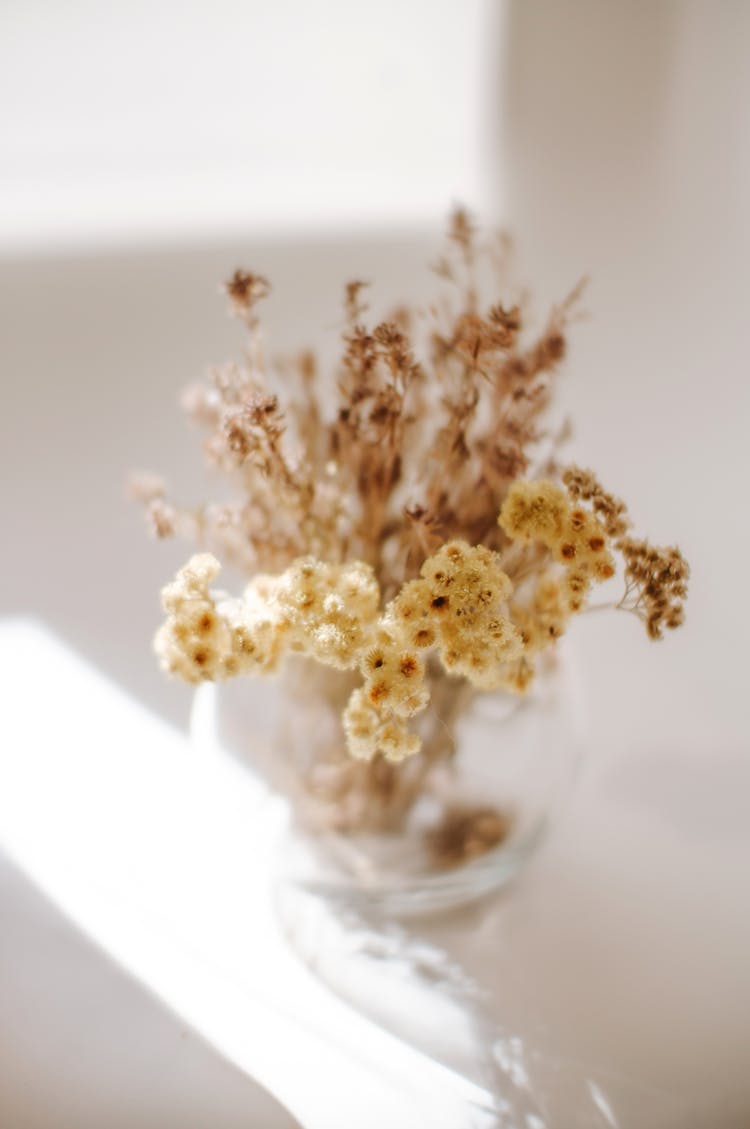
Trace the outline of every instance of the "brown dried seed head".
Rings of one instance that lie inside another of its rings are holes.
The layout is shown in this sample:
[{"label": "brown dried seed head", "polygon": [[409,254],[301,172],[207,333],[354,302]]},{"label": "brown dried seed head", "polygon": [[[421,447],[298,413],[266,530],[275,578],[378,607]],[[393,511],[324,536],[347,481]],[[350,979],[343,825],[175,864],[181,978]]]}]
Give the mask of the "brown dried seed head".
[{"label": "brown dried seed head", "polygon": [[270,290],[270,286],[267,280],[263,277],[247,271],[237,269],[225,285],[225,289],[233,304],[238,308],[249,309],[258,301],[267,296]]}]

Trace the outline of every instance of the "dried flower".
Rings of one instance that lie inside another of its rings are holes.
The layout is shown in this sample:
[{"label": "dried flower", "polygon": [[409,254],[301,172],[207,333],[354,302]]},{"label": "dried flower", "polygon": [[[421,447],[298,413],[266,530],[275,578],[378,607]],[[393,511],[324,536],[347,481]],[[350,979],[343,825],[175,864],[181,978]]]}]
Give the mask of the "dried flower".
[{"label": "dried flower", "polygon": [[649,636],[654,640],[662,637],[664,628],[674,629],[684,622],[684,601],[686,597],[689,568],[679,549],[675,547],[661,548],[653,547],[647,541],[624,537],[619,546],[625,561],[626,592],[620,605],[633,611],[643,619]]},{"label": "dried flower", "polygon": [[237,314],[245,319],[257,302],[266,297],[270,289],[267,280],[261,276],[238,269],[226,284],[225,289]]},{"label": "dried flower", "polygon": [[575,612],[582,610],[591,582],[610,579],[615,573],[613,558],[607,547],[606,529],[593,514],[580,507],[572,507],[564,490],[549,481],[543,480],[536,482],[523,481],[514,483],[508,492],[498,520],[500,525],[509,537],[526,541],[539,541],[549,550],[553,559],[566,568],[564,587],[567,594],[568,611]]},{"label": "dried flower", "polygon": [[[365,683],[352,694],[343,721],[352,755],[365,760],[379,752],[391,761],[419,751],[421,740],[405,728],[404,721],[422,711],[430,701],[423,653],[433,649],[446,671],[463,676],[482,689],[500,685],[505,677],[504,665],[518,657],[523,647],[519,633],[502,611],[512,588],[509,579],[499,566],[497,554],[483,547],[452,541],[424,562],[421,578],[407,583],[395,600],[381,610],[380,592],[372,569],[361,561],[338,565],[302,557],[277,577],[262,575],[252,581],[241,600],[222,599],[208,589],[220,570],[217,560],[206,553],[192,558],[162,594],[167,620],[157,633],[156,648],[166,670],[191,682],[273,671],[284,654],[294,652],[338,670],[358,669]],[[421,647],[413,642],[422,631]]]},{"label": "dried flower", "polygon": [[[437,269],[460,297],[457,307],[448,299],[434,308],[434,321],[419,333],[419,321],[408,308],[368,326],[362,281],[349,282],[345,290],[346,325],[337,379],[338,402],[327,412],[314,356],[309,352],[275,367],[266,363],[257,309],[269,288],[265,278],[238,269],[226,285],[232,311],[247,328],[246,360],[212,370],[206,382],[188,389],[182,403],[191,421],[206,432],[206,457],[232,481],[236,495],[226,502],[186,510],[171,500],[160,480],[141,478],[134,489],[157,536],[189,536],[241,568],[250,581],[241,598],[232,599],[211,589],[220,565],[208,552],[193,557],[162,594],[166,618],[155,639],[164,669],[190,682],[277,671],[285,656],[300,655],[351,679],[341,700],[350,771],[325,787],[340,798],[355,778],[391,801],[398,788],[388,766],[416,757],[423,740],[409,725],[439,696],[441,716],[456,718],[460,688],[528,690],[539,656],[563,635],[573,614],[584,611],[593,585],[611,579],[620,560],[627,588],[617,606],[638,614],[652,639],[683,622],[688,566],[677,548],[660,549],[633,537],[625,504],[602,487],[593,472],[573,466],[560,470],[558,451],[567,429],[551,435],[544,419],[566,349],[566,329],[580,299],[581,284],[554,310],[537,336],[527,334],[523,307],[509,300],[482,305],[477,275],[484,255],[469,215],[459,209],[451,219],[448,253]],[[467,857],[506,832],[490,812],[456,812],[434,841],[435,851]],[[274,378],[295,382],[292,411],[285,411]],[[434,741],[429,756],[451,744],[444,737]]]}]

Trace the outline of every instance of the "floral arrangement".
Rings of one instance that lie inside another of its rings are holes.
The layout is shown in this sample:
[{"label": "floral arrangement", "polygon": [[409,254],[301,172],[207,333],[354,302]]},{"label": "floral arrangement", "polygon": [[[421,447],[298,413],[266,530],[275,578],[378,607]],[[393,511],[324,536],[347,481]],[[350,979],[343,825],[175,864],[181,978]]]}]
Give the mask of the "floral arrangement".
[{"label": "floral arrangement", "polygon": [[[157,479],[141,479],[137,488],[156,534],[191,537],[201,548],[162,592],[166,618],[155,639],[163,669],[191,683],[274,673],[297,656],[318,692],[341,704],[341,740],[308,773],[309,793],[325,804],[335,826],[381,825],[409,809],[435,760],[452,755],[451,728],[472,693],[501,689],[523,695],[572,618],[585,610],[593,587],[621,575],[625,592],[611,604],[639,616],[652,640],[681,623],[689,569],[678,548],[659,548],[633,536],[627,508],[588,470],[562,464],[559,454],[568,430],[549,425],[551,402],[580,288],[551,313],[540,334],[528,339],[520,305],[480,305],[477,266],[488,259],[465,212],[452,216],[446,256],[437,267],[451,292],[422,316],[404,308],[368,329],[361,282],[348,283],[345,302],[346,324],[334,398],[310,353],[274,373],[264,359],[257,308],[269,289],[264,278],[238,270],[226,287],[233,311],[248,330],[245,359],[212,371],[204,384],[188,389],[183,402],[189,416],[206,434],[206,458],[229,477],[237,490],[232,500],[191,510],[174,505]],[[218,558],[240,568],[249,583],[236,599],[212,588],[220,570]],[[310,661],[331,673],[316,680]],[[284,409],[273,381],[289,393]]]}]

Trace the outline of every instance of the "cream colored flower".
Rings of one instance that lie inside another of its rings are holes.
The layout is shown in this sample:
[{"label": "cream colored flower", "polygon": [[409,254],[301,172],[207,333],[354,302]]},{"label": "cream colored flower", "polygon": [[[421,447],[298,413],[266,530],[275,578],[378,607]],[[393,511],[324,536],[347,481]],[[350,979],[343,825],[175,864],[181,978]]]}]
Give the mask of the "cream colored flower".
[{"label": "cream colored flower", "polygon": [[522,541],[537,541],[548,548],[553,558],[566,569],[564,587],[567,594],[567,604],[569,612],[579,612],[583,607],[592,582],[606,580],[614,575],[614,561],[607,547],[606,529],[596,516],[580,506],[573,507],[564,490],[550,481],[516,481],[509,490],[498,519],[498,524],[511,539]]}]

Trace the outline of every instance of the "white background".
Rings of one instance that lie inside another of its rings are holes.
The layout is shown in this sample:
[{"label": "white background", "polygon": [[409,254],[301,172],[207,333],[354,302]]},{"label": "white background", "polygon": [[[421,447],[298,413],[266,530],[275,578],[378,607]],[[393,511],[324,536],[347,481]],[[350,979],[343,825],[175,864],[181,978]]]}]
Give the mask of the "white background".
[{"label": "white background", "polygon": [[485,208],[482,143],[487,117],[486,82],[495,60],[500,21],[489,0],[413,0],[406,4],[385,0],[375,5],[333,0],[312,4],[283,0],[271,4],[224,0],[211,2],[102,4],[92,0],[7,0],[0,15],[0,246],[49,248],[108,240],[183,238],[261,228],[386,221],[392,223],[437,222],[454,198]]}]

